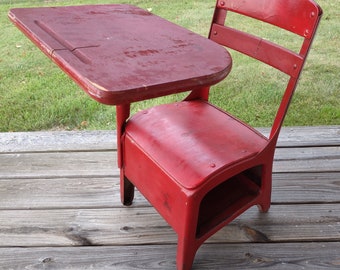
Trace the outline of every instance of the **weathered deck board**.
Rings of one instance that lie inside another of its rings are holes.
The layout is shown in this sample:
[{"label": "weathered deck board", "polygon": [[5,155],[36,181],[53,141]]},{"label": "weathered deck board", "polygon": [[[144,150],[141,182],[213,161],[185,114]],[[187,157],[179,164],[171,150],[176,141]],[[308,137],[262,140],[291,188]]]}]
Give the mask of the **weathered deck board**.
[{"label": "weathered deck board", "polygon": [[[69,246],[86,244],[91,245],[158,244],[175,243],[177,238],[172,230],[153,208],[149,207],[137,208],[129,208],[83,209],[36,210],[16,210],[0,211],[0,246]],[[304,204],[300,205],[273,205],[270,212],[266,214],[259,213],[256,207],[249,210],[240,217],[211,238],[208,242],[220,243],[249,242],[326,241],[340,241],[340,209],[338,204]]]},{"label": "weathered deck board", "polygon": [[[10,265],[12,269],[18,270],[27,269],[108,269],[121,270],[154,269],[171,270],[175,269],[175,245],[157,245],[155,246],[143,246],[77,247],[78,248],[71,247],[15,248],[10,248],[3,250],[0,259],[0,265]],[[198,252],[193,266],[193,270],[215,270],[238,269],[240,270],[249,269],[293,270],[300,269],[339,269],[340,265],[339,250],[339,243],[329,242],[322,243],[281,243],[279,251],[276,244],[206,244],[202,246]]]},{"label": "weathered deck board", "polygon": [[[24,133],[26,132],[8,133],[0,133],[0,152],[17,152],[62,151],[101,150],[116,149],[116,131],[61,131],[57,132],[41,131],[43,132]],[[308,146],[339,145],[339,141],[340,131],[339,126],[322,126],[318,127],[284,127],[281,132],[278,143],[278,147]],[[261,128],[258,130],[267,136],[269,132],[268,128]]]},{"label": "weathered deck board", "polygon": [[[119,192],[119,177],[86,178],[76,177],[74,178],[54,178],[4,179],[0,180],[0,210],[34,209],[95,208],[121,207]],[[273,185],[272,200],[273,204],[314,203],[340,203],[340,172],[330,173],[282,173],[273,175]],[[134,202],[134,207],[141,207],[149,205],[147,201],[137,192]]]},{"label": "weathered deck board", "polygon": [[[44,132],[22,133],[0,133],[0,269],[144,269],[175,269],[175,261],[177,236],[138,191],[133,207],[122,207],[119,198],[119,171],[116,165],[116,133],[112,131],[88,132]],[[198,252],[192,269],[340,269],[340,126],[326,127],[304,127],[284,128],[280,136],[274,164],[272,206],[268,214],[260,214],[255,206],[212,237]],[[267,135],[269,129],[260,129]]]},{"label": "weathered deck board", "polygon": [[[76,177],[83,176],[81,177],[115,176],[119,175],[119,171],[116,165],[116,157],[117,155],[115,151],[99,151],[95,152],[91,151],[89,152],[49,152],[39,153],[5,153],[0,155],[0,179],[7,178],[27,178]],[[311,149],[299,148],[277,149],[275,156],[275,161],[273,169],[273,173],[284,172],[332,172],[336,171],[339,164],[340,154],[340,147],[335,147],[320,147]]]},{"label": "weathered deck board", "polygon": [[83,150],[90,151],[92,150],[97,151],[111,149],[116,149],[116,131],[62,131],[56,132],[42,131],[40,132],[36,132],[28,133],[24,132],[8,133],[0,133],[0,152],[12,152],[19,153],[26,152],[69,151],[79,151]]},{"label": "weathered deck board", "polygon": [[0,155],[0,178],[25,178],[58,177],[82,177],[115,176],[119,175],[116,158],[117,156],[115,151],[99,151],[97,152],[56,152],[34,153],[18,153],[4,154]]}]

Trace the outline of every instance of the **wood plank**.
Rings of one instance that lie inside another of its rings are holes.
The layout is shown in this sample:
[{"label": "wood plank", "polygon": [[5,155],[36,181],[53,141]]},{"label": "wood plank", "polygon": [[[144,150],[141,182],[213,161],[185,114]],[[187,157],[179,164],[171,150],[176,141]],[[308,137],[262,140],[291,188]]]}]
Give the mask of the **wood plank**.
[{"label": "wood plank", "polygon": [[304,160],[309,159],[307,160],[326,159],[335,159],[340,160],[340,146],[331,146],[325,147],[320,146],[316,147],[303,147],[281,148],[277,148],[275,152],[275,161],[290,160]]},{"label": "wood plank", "polygon": [[331,158],[325,159],[319,158],[321,159],[317,158],[316,159],[296,160],[286,160],[275,162],[274,160],[273,168],[273,172],[276,173],[299,172],[299,173],[310,172],[316,172],[314,173],[321,172],[328,173],[335,172],[339,171],[340,163],[340,159],[335,159]]},{"label": "wood plank", "polygon": [[[89,176],[93,177],[100,176],[116,176],[120,173],[117,167],[117,155],[116,151],[91,151],[89,152],[54,152],[32,153],[12,153],[0,154],[0,178],[30,178],[53,177],[64,177]],[[273,170],[275,172],[330,172],[338,171],[340,167],[340,147],[320,147],[310,149],[302,148],[278,149],[275,156],[275,160]]]},{"label": "wood plank", "polygon": [[275,153],[275,157],[273,167],[273,172],[277,173],[292,172],[336,172],[340,170],[340,147],[336,146],[337,147],[316,147],[288,148],[277,148]]},{"label": "wood plank", "polygon": [[[37,132],[22,132],[0,133],[0,153],[15,152],[70,151],[95,150],[109,150],[116,149],[116,131],[41,131]],[[339,145],[340,137],[340,126],[320,126],[316,127],[283,127],[281,131],[278,143],[278,147],[315,146]],[[268,136],[269,128],[260,128],[257,129]]]},{"label": "wood plank", "polygon": [[311,203],[340,203],[340,172],[331,173],[331,172],[324,173],[320,172],[309,172],[307,173],[277,173],[273,175],[273,180],[272,203],[276,204]]},{"label": "wood plank", "polygon": [[278,147],[294,147],[298,146],[302,147],[313,146],[327,146],[338,145],[339,147],[340,141],[340,126],[307,126],[303,127],[283,127],[280,133],[278,141]]},{"label": "wood plank", "polygon": [[[119,185],[119,176],[113,177],[102,177],[98,178],[86,177],[63,178],[15,179],[4,179],[0,180],[0,209],[4,210],[25,209],[53,209],[76,208],[96,208],[121,207]],[[273,204],[312,203],[340,203],[340,172],[334,173],[281,173],[273,175],[273,185],[272,200]],[[138,207],[148,206],[149,204],[137,190],[133,206]]]},{"label": "wood plank", "polygon": [[[167,244],[173,244],[177,242],[176,234],[156,212],[152,207],[143,208],[127,207],[125,208],[42,210],[0,210],[0,246],[6,247],[15,246],[55,246],[110,245]],[[273,205],[268,213],[260,214],[256,207],[249,210],[209,239],[208,242],[218,243],[261,242],[340,241],[340,204],[317,204],[315,205]]]},{"label": "wood plank", "polygon": [[23,152],[36,152],[59,151],[105,150],[112,150],[116,149],[116,131],[38,131],[36,132],[18,132],[0,133],[0,153]]},{"label": "wood plank", "polygon": [[[78,177],[74,178],[28,179],[4,179],[0,180],[0,209],[53,209],[76,208],[96,208],[121,207],[119,191],[119,177],[116,176],[111,178],[84,178]],[[135,205],[140,205],[141,200],[144,206],[148,203],[140,196],[136,196]]]},{"label": "wood plank", "polygon": [[[0,269],[68,269],[115,269],[123,270],[146,269],[157,269],[172,270],[176,268],[175,259],[176,245],[154,245],[150,246],[119,246],[73,247],[54,247],[24,248],[0,248]],[[277,270],[316,269],[338,269],[340,265],[340,256],[339,254],[340,244],[332,242],[326,242],[322,243],[281,243],[280,245],[267,243],[265,244],[205,244],[199,250],[195,258],[193,269],[220,270],[231,269],[273,269]]]},{"label": "wood plank", "polygon": [[13,178],[40,178],[73,177],[83,176],[92,177],[104,176],[111,177],[119,175],[119,171],[117,167],[117,155],[116,151],[105,151],[101,152],[69,152],[23,153],[1,154],[0,157],[0,178],[12,179]]}]

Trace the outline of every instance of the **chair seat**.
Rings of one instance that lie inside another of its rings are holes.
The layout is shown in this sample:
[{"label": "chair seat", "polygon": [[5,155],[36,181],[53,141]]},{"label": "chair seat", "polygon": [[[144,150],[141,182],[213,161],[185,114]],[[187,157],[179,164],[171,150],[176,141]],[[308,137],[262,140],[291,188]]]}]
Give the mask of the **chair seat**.
[{"label": "chair seat", "polygon": [[157,106],[138,113],[129,120],[126,127],[126,138],[136,145],[154,162],[173,179],[184,188],[189,189],[193,189],[197,188],[209,178],[222,170],[256,155],[267,145],[268,139],[261,134],[225,112],[204,101],[197,101],[185,101]]}]

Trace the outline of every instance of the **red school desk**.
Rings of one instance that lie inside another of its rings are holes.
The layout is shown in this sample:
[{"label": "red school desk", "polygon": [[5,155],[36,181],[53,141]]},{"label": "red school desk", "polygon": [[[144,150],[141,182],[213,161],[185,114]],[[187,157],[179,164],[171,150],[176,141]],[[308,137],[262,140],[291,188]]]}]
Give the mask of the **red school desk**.
[{"label": "red school desk", "polygon": [[[210,40],[137,7],[129,5],[90,5],[84,6],[31,8],[13,9],[9,12],[9,17],[20,30],[30,39],[86,92],[94,99],[104,104],[117,105],[117,133],[118,165],[121,170],[121,194],[132,194],[127,196],[122,195],[122,202],[128,206],[133,200],[133,186],[126,185],[123,170],[124,127],[130,114],[130,103],[185,91],[192,91],[188,98],[203,97],[208,95],[209,87],[225,78],[230,71],[232,64],[231,57],[225,48]],[[179,256],[178,266],[181,270],[182,260]]]},{"label": "red school desk", "polygon": [[[236,2],[217,0],[209,37],[222,45],[239,51],[276,68],[289,76],[289,81],[268,139],[248,125],[206,102],[210,85],[222,80],[230,72],[231,62],[229,54],[223,47],[138,8],[126,5],[92,6],[57,8],[19,9],[10,11],[10,17],[17,25],[28,36],[87,92],[95,99],[103,103],[117,105],[118,164],[121,169],[121,199],[126,206],[132,203],[135,185],[178,234],[177,265],[179,270],[191,270],[196,251],[204,241],[251,206],[258,205],[261,211],[266,212],[270,207],[271,177],[275,147],[281,126],[322,14],[320,7],[313,0],[293,1],[277,0],[268,5],[268,0],[249,0]],[[258,37],[229,27],[224,24],[227,12],[234,12],[263,21],[303,37],[300,52],[294,52]],[[157,106],[136,114],[128,120],[131,102],[189,90],[193,90],[183,102]]]}]

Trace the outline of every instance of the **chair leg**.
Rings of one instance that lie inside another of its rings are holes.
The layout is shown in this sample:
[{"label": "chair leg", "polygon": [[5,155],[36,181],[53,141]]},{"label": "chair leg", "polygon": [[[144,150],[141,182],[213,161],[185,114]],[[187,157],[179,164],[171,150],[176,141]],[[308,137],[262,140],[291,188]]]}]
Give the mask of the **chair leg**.
[{"label": "chair leg", "polygon": [[263,213],[267,213],[269,210],[271,203],[271,199],[269,195],[269,199],[267,195],[266,195],[264,200],[260,203],[258,205],[259,211]]},{"label": "chair leg", "polygon": [[135,188],[133,184],[125,177],[123,173],[121,173],[120,186],[121,201],[123,205],[128,206],[129,206],[132,204],[134,197],[134,190]]},{"label": "chair leg", "polygon": [[272,166],[270,165],[266,165],[268,166],[264,168],[262,179],[262,194],[261,199],[258,205],[259,210],[264,213],[268,212],[271,204],[272,181]]},{"label": "chair leg", "polygon": [[179,236],[178,238],[177,251],[177,270],[191,270],[197,250],[195,240],[191,237],[189,235],[185,235],[183,236]]}]

